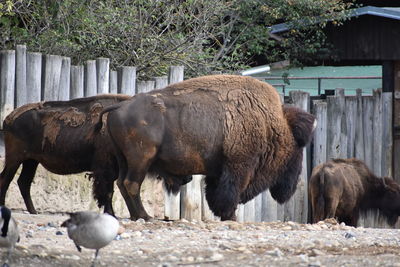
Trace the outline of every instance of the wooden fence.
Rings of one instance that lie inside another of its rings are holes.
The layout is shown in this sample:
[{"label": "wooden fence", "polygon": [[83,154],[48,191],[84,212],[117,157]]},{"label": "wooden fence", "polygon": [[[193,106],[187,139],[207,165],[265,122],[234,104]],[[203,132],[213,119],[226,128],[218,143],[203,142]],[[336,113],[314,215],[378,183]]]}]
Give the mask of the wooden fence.
[{"label": "wooden fence", "polygon": [[[292,199],[283,205],[279,205],[272,198],[268,190],[244,205],[239,205],[237,212],[238,220],[242,222],[259,221],[294,221],[304,223],[308,222],[310,217],[307,184],[313,166],[332,158],[343,158],[356,157],[364,161],[378,175],[392,176],[392,94],[375,91],[372,96],[362,96],[360,89],[355,96],[344,96],[344,89],[338,89],[335,96],[329,96],[324,100],[311,100],[309,94],[301,91],[291,91],[285,101],[311,112],[316,115],[318,123],[313,142],[310,146],[304,149],[303,168],[297,190]],[[14,108],[27,103],[48,100],[66,100],[74,98],[90,96],[102,93],[120,93],[132,95],[157,89],[184,79],[184,70],[182,66],[171,66],[168,76],[154,78],[149,81],[137,81],[135,67],[125,66],[115,70],[110,69],[110,60],[105,57],[87,61],[84,66],[71,66],[71,58],[27,52],[26,47],[19,44],[15,50],[0,51],[0,124]],[[182,187],[181,191],[177,196],[165,195],[165,217],[172,220],[183,218],[190,220],[217,220],[207,206],[204,193],[204,180],[202,175],[194,175],[192,182]],[[378,214],[371,214],[361,220],[361,226],[385,226],[379,219]]]}]

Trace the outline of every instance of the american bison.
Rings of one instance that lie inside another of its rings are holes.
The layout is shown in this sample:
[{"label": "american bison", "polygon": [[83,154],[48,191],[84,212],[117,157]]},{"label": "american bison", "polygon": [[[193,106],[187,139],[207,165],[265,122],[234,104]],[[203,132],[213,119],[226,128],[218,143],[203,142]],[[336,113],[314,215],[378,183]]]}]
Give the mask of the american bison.
[{"label": "american bison", "polygon": [[105,213],[114,214],[112,206],[113,182],[118,176],[118,166],[113,151],[113,147],[106,131],[102,130],[94,135],[93,126],[97,123],[99,115],[103,108],[130,98],[132,97],[124,95],[101,95],[93,97],[81,98],[68,101],[51,101],[27,104],[16,109],[4,119],[5,165],[0,177],[0,205],[4,205],[8,188],[18,168],[22,164],[22,172],[17,182],[27,208],[30,213],[36,213],[30,194],[30,188],[39,162],[48,170],[57,174],[69,174],[90,171],[94,177],[93,194],[98,203],[99,207],[104,206]]},{"label": "american bison", "polygon": [[[101,114],[109,112],[107,119],[107,129],[116,148],[119,168],[119,181],[124,184],[128,193],[136,202],[135,211],[143,218],[149,218],[140,201],[140,187],[147,172],[152,172],[175,181],[185,180],[189,174],[206,174],[206,197],[212,211],[223,220],[234,219],[237,203],[245,203],[261,192],[269,188],[273,197],[280,203],[287,201],[295,191],[302,165],[303,147],[310,141],[315,125],[315,116],[294,107],[282,106],[279,95],[271,85],[249,77],[230,75],[215,75],[190,79],[152,92],[137,95],[131,100],[106,108]],[[102,125],[100,118],[98,128]]]},{"label": "american bison", "polygon": [[400,213],[400,186],[392,179],[385,177],[380,178],[374,175],[362,161],[353,158],[351,159],[335,159],[319,165],[314,168],[309,182],[309,189],[313,218],[314,223],[327,218],[336,218],[340,221],[352,226],[357,226],[360,213],[370,210],[379,210],[381,214],[385,217],[390,225],[394,225]]}]

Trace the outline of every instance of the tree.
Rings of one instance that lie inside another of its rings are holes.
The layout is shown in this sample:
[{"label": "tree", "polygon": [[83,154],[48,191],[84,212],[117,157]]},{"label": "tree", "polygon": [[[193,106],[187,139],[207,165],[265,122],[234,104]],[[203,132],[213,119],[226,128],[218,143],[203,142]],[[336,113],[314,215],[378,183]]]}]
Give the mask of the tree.
[{"label": "tree", "polygon": [[330,1],[316,0],[140,0],[62,0],[58,1],[46,0],[6,0],[5,4],[0,4],[1,47],[11,49],[17,44],[26,43],[30,50],[53,54],[58,54],[71,57],[73,64],[81,64],[86,60],[98,57],[110,57],[112,67],[127,65],[136,66],[140,76],[164,75],[170,65],[185,65],[188,76],[196,76],[218,70],[233,71],[261,62],[270,62],[285,59],[303,61],[305,55],[315,55],[322,46],[323,34],[319,27],[296,28],[285,35],[281,41],[270,38],[268,26],[284,21],[311,20],[316,16],[337,20],[343,17],[343,12],[350,6],[339,0]]}]

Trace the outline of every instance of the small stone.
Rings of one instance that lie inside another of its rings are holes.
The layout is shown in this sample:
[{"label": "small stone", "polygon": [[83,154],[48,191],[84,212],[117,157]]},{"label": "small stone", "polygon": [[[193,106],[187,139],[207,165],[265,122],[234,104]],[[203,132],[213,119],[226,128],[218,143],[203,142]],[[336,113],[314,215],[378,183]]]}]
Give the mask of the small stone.
[{"label": "small stone", "polygon": [[135,231],[130,235],[134,238],[141,237],[143,234],[139,231]]},{"label": "small stone", "polygon": [[80,260],[80,257],[77,255],[68,255],[66,256],[65,257],[65,258],[73,260]]},{"label": "small stone", "polygon": [[135,221],[138,223],[143,224],[145,223],[145,220],[142,218],[139,219]]},{"label": "small stone", "polygon": [[117,236],[113,239],[116,240],[117,240],[117,241],[122,239],[121,235],[117,234]]},{"label": "small stone", "polygon": [[120,233],[120,237],[123,239],[127,239],[131,237],[131,234],[126,232],[125,232],[121,234]]},{"label": "small stone", "polygon": [[277,257],[282,257],[284,254],[280,249],[276,248],[274,250],[266,252],[268,253],[266,254]]},{"label": "small stone", "polygon": [[60,231],[56,231],[56,235],[62,235],[64,234]]},{"label": "small stone", "polygon": [[213,253],[210,258],[211,261],[220,261],[224,259],[224,255],[223,255],[219,253]]},{"label": "small stone", "polygon": [[302,254],[300,255],[299,256],[299,257],[303,262],[308,263],[309,261],[309,259],[307,255],[303,254]]},{"label": "small stone", "polygon": [[49,227],[56,228],[57,226],[52,222],[50,222],[46,225]]},{"label": "small stone", "polygon": [[346,232],[344,236],[346,237],[344,238],[351,239],[349,238],[354,238],[355,240],[355,235],[354,234],[350,232]]},{"label": "small stone", "polygon": [[317,249],[312,249],[312,250],[309,256],[315,256],[313,257],[317,256],[320,256],[325,254],[325,253]]}]

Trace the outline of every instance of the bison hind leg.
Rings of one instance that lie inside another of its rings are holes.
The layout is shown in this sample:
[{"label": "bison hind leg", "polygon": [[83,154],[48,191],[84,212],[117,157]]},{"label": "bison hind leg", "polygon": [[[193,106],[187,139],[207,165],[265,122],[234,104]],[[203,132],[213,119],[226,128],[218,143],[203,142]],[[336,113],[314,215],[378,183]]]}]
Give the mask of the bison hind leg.
[{"label": "bison hind leg", "polygon": [[220,177],[215,177],[207,176],[205,180],[206,184],[205,192],[207,201],[210,208],[213,212],[217,216],[221,217],[221,220],[235,220],[235,211],[239,201],[239,190],[237,184],[237,179],[235,182],[235,176],[225,167]]},{"label": "bison hind leg", "polygon": [[35,208],[32,200],[30,190],[31,192],[31,187],[37,167],[39,163],[35,160],[31,159],[23,161],[23,165],[22,170],[19,178],[18,179],[18,185],[28,211],[32,214],[37,214],[37,212]]}]

